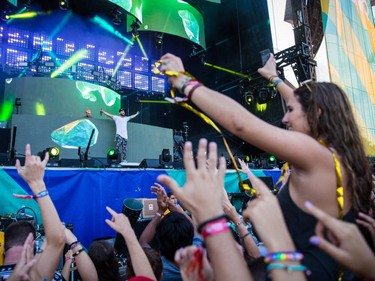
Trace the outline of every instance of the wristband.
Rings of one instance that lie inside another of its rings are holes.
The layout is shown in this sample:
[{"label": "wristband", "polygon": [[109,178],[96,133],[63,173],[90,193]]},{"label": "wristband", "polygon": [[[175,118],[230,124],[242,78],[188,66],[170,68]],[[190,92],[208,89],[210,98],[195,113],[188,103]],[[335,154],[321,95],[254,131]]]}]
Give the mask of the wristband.
[{"label": "wristband", "polygon": [[310,275],[311,274],[310,270],[308,270],[306,266],[302,265],[288,265],[276,263],[272,263],[272,264],[267,265],[266,270],[269,271],[273,270],[274,269],[280,269],[285,270],[289,272],[298,271],[302,271],[306,273],[306,275]]},{"label": "wristband", "polygon": [[[197,81],[193,81],[188,85],[193,85],[193,87],[190,90],[187,96],[187,100],[191,100],[192,96],[194,92],[198,87],[203,86],[203,84]],[[194,82],[194,86],[193,84],[193,82]]]},{"label": "wristband", "polygon": [[278,75],[271,75],[268,79],[269,82],[272,83],[273,83],[272,79],[274,78],[278,78]]},{"label": "wristband", "polygon": [[72,257],[74,258],[79,255],[83,250],[84,252],[84,249],[82,248],[78,250],[74,253],[73,253]]},{"label": "wristband", "polygon": [[281,252],[269,253],[269,254],[265,256],[264,261],[265,263],[269,263],[277,261],[301,261],[303,258],[303,254],[300,252],[292,252],[288,251],[290,252]]},{"label": "wristband", "polygon": [[162,216],[158,211],[157,213],[156,211],[155,216],[159,217],[163,217]]},{"label": "wristband", "polygon": [[274,87],[278,87],[276,86],[284,81],[283,80],[279,78],[277,79],[273,82]]},{"label": "wristband", "polygon": [[78,241],[74,241],[76,242],[71,242],[73,243],[69,244],[68,248],[72,250],[73,249],[81,243]]},{"label": "wristband", "polygon": [[212,222],[218,221],[224,218],[226,219],[228,218],[226,214],[221,214],[223,215],[218,216],[203,222],[199,225],[197,229],[199,234],[201,234],[202,231],[204,227],[208,224]]},{"label": "wristband", "polygon": [[25,195],[17,194],[13,193],[13,196],[17,198],[26,199],[36,199],[44,197],[49,195],[49,193],[47,189],[46,189],[44,190],[43,190],[39,192],[35,195]]},{"label": "wristband", "polygon": [[192,81],[192,78],[190,77],[186,77],[182,82],[180,88],[179,87],[179,92],[182,94],[184,94],[184,91],[186,87],[187,86],[189,85],[189,81]]},{"label": "wristband", "polygon": [[203,228],[202,233],[202,237],[205,238],[209,236],[217,234],[228,231],[230,228],[229,224],[227,220],[223,218],[221,220],[209,223]]}]

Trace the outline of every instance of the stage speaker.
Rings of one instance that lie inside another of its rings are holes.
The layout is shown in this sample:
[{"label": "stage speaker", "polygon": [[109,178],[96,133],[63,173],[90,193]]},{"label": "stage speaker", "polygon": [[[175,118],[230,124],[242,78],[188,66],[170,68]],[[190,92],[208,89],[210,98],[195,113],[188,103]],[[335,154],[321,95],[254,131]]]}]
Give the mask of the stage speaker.
[{"label": "stage speaker", "polygon": [[159,159],[143,159],[140,164],[139,167],[140,168],[160,168],[160,166]]},{"label": "stage speaker", "polygon": [[11,131],[11,129],[9,128],[0,128],[0,152],[5,153],[10,149]]}]

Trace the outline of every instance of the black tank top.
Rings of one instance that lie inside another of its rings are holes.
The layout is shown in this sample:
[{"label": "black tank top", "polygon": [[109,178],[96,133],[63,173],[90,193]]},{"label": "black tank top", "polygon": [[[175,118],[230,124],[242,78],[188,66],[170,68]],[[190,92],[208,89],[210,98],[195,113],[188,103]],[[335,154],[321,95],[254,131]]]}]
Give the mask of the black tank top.
[{"label": "black tank top", "polygon": [[[315,228],[317,221],[315,217],[305,212],[296,205],[290,196],[289,187],[289,180],[284,187],[280,191],[277,196],[289,231],[292,238],[298,251],[302,252],[304,256],[302,263],[311,271],[311,275],[307,277],[309,281],[329,281],[338,281],[339,266],[336,261],[323,251],[309,242],[309,238],[315,234]],[[347,222],[355,222],[355,218],[353,208],[346,215],[345,213],[343,220]],[[345,270],[344,273],[343,280],[354,280],[354,274]]]}]

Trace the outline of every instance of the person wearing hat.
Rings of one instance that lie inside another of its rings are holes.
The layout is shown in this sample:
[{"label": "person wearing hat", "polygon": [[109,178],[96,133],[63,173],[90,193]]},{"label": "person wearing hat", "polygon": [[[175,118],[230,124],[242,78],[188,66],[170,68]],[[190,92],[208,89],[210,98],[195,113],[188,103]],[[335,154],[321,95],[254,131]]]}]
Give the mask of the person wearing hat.
[{"label": "person wearing hat", "polygon": [[107,112],[100,108],[100,112],[113,119],[115,123],[116,127],[116,134],[115,139],[116,147],[116,151],[120,154],[122,162],[119,164],[123,164],[127,163],[126,158],[127,145],[128,135],[127,128],[127,124],[129,120],[135,117],[139,114],[139,110],[138,112],[134,114],[129,116],[125,116],[125,109],[121,108],[119,110],[119,116],[113,115]]}]

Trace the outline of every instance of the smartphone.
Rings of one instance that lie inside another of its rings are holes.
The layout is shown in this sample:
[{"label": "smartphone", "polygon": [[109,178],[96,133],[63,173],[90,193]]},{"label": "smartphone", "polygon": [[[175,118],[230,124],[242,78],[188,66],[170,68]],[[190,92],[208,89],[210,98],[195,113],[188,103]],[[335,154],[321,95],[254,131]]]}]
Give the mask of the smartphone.
[{"label": "smartphone", "polygon": [[266,49],[259,52],[259,53],[261,60],[262,66],[264,66],[268,60],[270,56],[270,49]]}]

